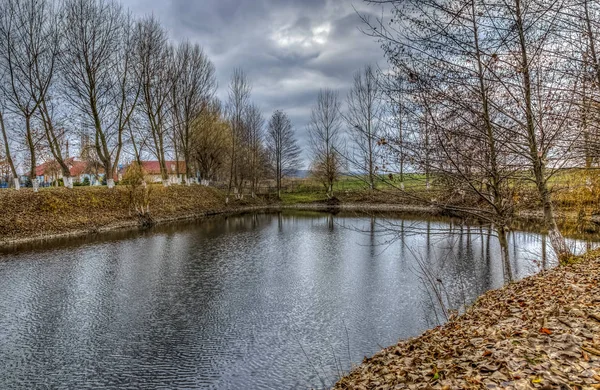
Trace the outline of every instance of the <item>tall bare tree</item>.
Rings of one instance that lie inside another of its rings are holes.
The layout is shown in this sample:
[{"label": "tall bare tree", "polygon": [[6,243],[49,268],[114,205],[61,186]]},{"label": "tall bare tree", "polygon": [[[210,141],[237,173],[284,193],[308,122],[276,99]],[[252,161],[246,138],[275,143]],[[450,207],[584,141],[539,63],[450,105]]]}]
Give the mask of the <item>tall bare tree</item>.
[{"label": "tall bare tree", "polygon": [[[20,190],[20,183],[11,151],[11,145],[6,126],[5,117],[7,99],[4,95],[3,91],[0,87],[0,131],[2,135],[3,151],[6,157],[4,157],[12,175],[14,185],[16,190]],[[0,84],[4,84],[7,83],[6,74],[6,67],[1,56],[0,59]],[[0,13],[3,11],[0,5]]]},{"label": "tall bare tree", "polygon": [[[502,227],[506,226],[514,209],[512,193],[517,183],[534,182],[554,249],[561,258],[568,257],[569,251],[557,226],[550,195],[549,181],[554,173],[568,162],[574,139],[572,94],[577,78],[566,72],[569,63],[559,54],[569,50],[557,37],[559,15],[565,8],[567,1],[543,2],[516,0],[510,2],[465,0],[371,1],[390,4],[393,10],[393,21],[388,26],[379,22],[372,30],[382,41],[388,59],[399,78],[405,78],[410,85],[401,92],[406,95],[404,109],[410,112],[412,126],[418,126],[421,141],[412,145],[411,158],[427,172],[433,172],[438,183],[446,183],[449,192],[443,206],[484,217]],[[464,207],[465,196],[484,201],[485,207]],[[524,174],[524,168],[530,171],[530,175]]]},{"label": "tall bare tree", "polygon": [[41,103],[40,96],[37,89],[36,82],[48,84],[47,80],[35,80],[36,67],[43,58],[37,58],[45,54],[43,51],[46,45],[53,42],[45,42],[53,15],[51,5],[48,1],[27,0],[6,0],[0,3],[0,55],[2,59],[0,63],[6,73],[6,81],[0,84],[4,97],[8,100],[7,109],[23,118],[24,126],[23,135],[29,156],[29,174],[32,181],[36,180],[37,151],[43,137],[34,126],[35,116]]},{"label": "tall bare tree", "polygon": [[240,169],[240,165],[243,155],[241,151],[242,141],[244,134],[244,115],[250,104],[250,95],[252,89],[246,74],[242,69],[236,68],[233,73],[229,86],[227,107],[231,130],[230,173],[227,198],[227,202],[234,187],[238,192],[238,196],[241,196],[240,191],[243,185],[244,178]]},{"label": "tall bare tree", "polygon": [[183,42],[178,45],[175,55],[174,80],[174,87],[172,93],[173,116],[174,120],[173,128],[176,135],[176,144],[180,145],[181,152],[186,165],[185,178],[188,183],[192,176],[192,125],[195,119],[201,114],[203,110],[208,108],[208,104],[215,94],[217,85],[214,66],[200,46],[189,42]]},{"label": "tall bare tree", "polygon": [[[51,1],[26,1],[18,14],[21,15],[21,21],[26,23],[24,43],[28,46],[19,50],[27,52],[31,63],[27,78],[31,95],[33,99],[37,104],[38,117],[44,131],[47,146],[54,160],[61,170],[65,187],[69,188],[73,187],[68,156],[65,152],[68,147],[68,132],[66,126],[57,127],[58,106],[59,102],[56,98],[57,86],[57,64],[61,49],[61,34],[59,18],[60,12],[55,3]],[[37,190],[37,181],[32,169],[32,181]]]},{"label": "tall bare tree", "polygon": [[351,154],[348,158],[352,166],[364,175],[371,190],[375,189],[377,173],[380,166],[380,149],[383,130],[382,116],[383,112],[382,97],[377,76],[372,66],[369,65],[354,75],[354,83],[347,97],[347,109],[345,117],[349,127],[349,132],[353,145]]},{"label": "tall bare tree", "polygon": [[[565,96],[565,92],[569,90],[576,81],[563,78],[564,74],[561,68],[562,46],[554,37],[556,26],[554,16],[564,8],[567,2],[561,1],[550,3],[530,4],[520,0],[515,0],[505,9],[515,33],[507,35],[514,43],[516,67],[520,76],[520,93],[515,93],[515,105],[521,109],[520,129],[528,152],[524,154],[530,159],[535,184],[542,204],[545,225],[548,230],[551,243],[559,258],[564,259],[570,256],[571,252],[557,225],[549,184],[551,174],[548,170],[547,160],[550,156],[555,145],[554,140],[561,140],[560,136],[568,133],[570,114],[576,108],[571,100],[573,96]],[[563,112],[557,115],[550,109],[551,104],[560,106]],[[551,68],[545,63],[550,60]],[[505,40],[510,44],[511,40]]]},{"label": "tall bare tree", "polygon": [[269,121],[266,142],[270,160],[271,168],[275,176],[278,198],[281,200],[282,180],[289,175],[298,170],[302,162],[300,156],[301,150],[297,143],[291,121],[284,111],[276,110]]},{"label": "tall bare tree", "polygon": [[173,50],[168,41],[167,33],[155,17],[147,17],[137,23],[135,35],[136,54],[138,63],[137,70],[137,80],[141,88],[141,106],[153,143],[153,153],[159,162],[162,180],[165,186],[169,186],[169,177],[166,164],[166,151],[169,127],[169,117],[171,109],[171,96],[173,88]]},{"label": "tall bare tree", "polygon": [[263,144],[264,136],[264,118],[259,108],[254,105],[250,105],[247,109],[244,115],[244,125],[245,135],[243,138],[245,145],[246,162],[247,176],[250,183],[251,196],[254,198],[256,196],[258,184],[260,179],[264,174],[264,170],[266,163],[266,155]]},{"label": "tall bare tree", "polygon": [[338,92],[328,89],[324,89],[319,92],[316,105],[312,109],[310,121],[308,127],[311,149],[313,156],[312,167],[311,169],[313,174],[325,187],[328,198],[333,198],[333,186],[339,177],[343,166],[342,155],[342,116],[340,110],[340,104]]},{"label": "tall bare tree", "polygon": [[2,134],[2,139],[4,146],[4,152],[6,161],[10,169],[12,176],[14,184],[16,190],[20,190],[20,184],[18,176],[12,156],[10,148],[10,142],[8,138],[6,127],[4,119],[3,110],[2,104],[0,102],[0,130]]},{"label": "tall bare tree", "polygon": [[132,18],[115,0],[65,0],[63,11],[63,28],[64,38],[63,51],[60,58],[66,98],[81,115],[84,129],[91,129],[92,146],[103,167],[108,187],[114,187],[114,176],[122,153],[124,136],[141,91],[140,84],[134,81],[134,67],[135,61],[133,48],[134,24]]}]

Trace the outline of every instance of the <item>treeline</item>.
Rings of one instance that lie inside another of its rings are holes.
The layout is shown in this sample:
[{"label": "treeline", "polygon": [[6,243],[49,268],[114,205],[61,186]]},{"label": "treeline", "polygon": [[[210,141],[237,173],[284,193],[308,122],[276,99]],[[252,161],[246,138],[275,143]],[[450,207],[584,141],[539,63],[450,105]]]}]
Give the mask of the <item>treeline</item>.
[{"label": "treeline", "polygon": [[[414,198],[421,194],[404,192],[406,173],[425,175],[425,189],[440,188],[445,196],[422,195],[421,200],[493,223],[502,241],[518,209],[522,188],[535,193],[554,249],[564,259],[571,253],[557,225],[552,196],[552,178],[563,168],[598,167],[600,75],[599,47],[600,3],[589,0],[572,1],[512,0],[368,0],[391,11],[383,20],[363,20],[381,44],[388,65],[382,70],[367,66],[356,74],[346,99],[330,89],[320,91],[308,121],[312,173],[332,198],[334,184],[342,173],[355,173],[373,190],[381,181]],[[163,183],[169,184],[168,158],[185,162],[185,169],[177,175],[187,182],[197,177],[225,183],[231,196],[256,192],[260,179],[274,179],[280,194],[283,178],[303,165],[291,120],[283,111],[275,111],[267,121],[252,100],[252,85],[242,69],[233,71],[224,103],[216,99],[215,67],[200,46],[186,41],[175,45],[155,17],[135,19],[115,1],[103,0],[3,0],[0,4],[0,114],[2,157],[16,179],[16,156],[24,157],[32,179],[39,161],[55,160],[61,167],[66,185],[71,186],[66,151],[68,140],[78,135],[89,163],[107,173],[109,187],[121,161],[140,161],[149,155],[160,162]]]},{"label": "treeline", "polygon": [[[426,175],[427,185],[433,180],[447,192],[444,201],[436,201],[448,209],[470,214],[493,223],[501,240],[506,240],[506,232],[518,207],[519,191],[524,188],[532,189],[536,194],[553,247],[561,258],[568,258],[571,253],[556,223],[556,214],[552,200],[552,178],[563,168],[598,167],[600,67],[599,50],[600,5],[597,1],[487,0],[409,0],[384,1],[374,0],[368,2],[392,8],[388,19],[366,20],[372,34],[380,41],[390,68],[382,77],[381,84],[385,95],[394,108],[396,131],[385,140],[386,147],[393,155],[393,163],[402,169],[406,163]],[[473,199],[479,206],[475,209],[466,207],[460,202],[466,198]]]},{"label": "treeline", "polygon": [[171,159],[185,164],[176,164],[178,180],[189,183],[199,176],[204,180],[228,181],[230,191],[240,193],[247,184],[254,190],[260,177],[274,178],[281,188],[281,179],[300,167],[299,150],[289,117],[281,110],[274,113],[265,132],[265,121],[261,112],[251,101],[251,87],[244,72],[236,69],[230,82],[228,101],[220,102],[216,97],[217,84],[214,65],[199,45],[186,41],[176,44],[170,41],[167,31],[154,16],[136,19],[115,0],[3,0],[0,4],[0,126],[2,134],[0,160],[7,169],[6,176],[14,177],[14,187],[19,188],[19,165],[27,169],[29,178],[36,187],[36,166],[43,162],[52,161],[61,173],[66,187],[73,186],[69,163],[69,142],[78,141],[79,153],[86,160],[88,169],[104,174],[109,187],[113,187],[119,165],[151,158],[159,162],[162,180],[166,186],[171,182],[167,162]]},{"label": "treeline", "polygon": [[[176,161],[177,180],[189,183],[199,178],[226,184],[230,195],[241,197],[245,190],[255,196],[260,179],[274,179],[280,196],[283,178],[304,167],[304,163],[291,121],[284,111],[275,111],[267,122],[259,108],[252,100],[250,80],[242,69],[234,70],[223,103],[216,96],[217,84],[215,67],[201,47],[188,41],[175,44],[170,40],[167,32],[155,17],[135,18],[115,0],[3,0],[0,4],[0,125],[2,133],[0,163],[7,170],[1,176],[14,178],[14,187],[20,187],[19,167],[24,168],[33,186],[37,188],[36,167],[47,161],[70,189],[73,185],[69,144],[77,146],[89,174],[105,176],[107,185],[113,188],[119,165],[151,159],[159,162],[162,181],[167,186],[173,181],[169,161]],[[383,100],[376,70],[367,67],[357,74],[345,108],[336,90],[321,90],[312,111],[309,127],[312,173],[323,185],[329,197],[333,197],[333,185],[342,172],[360,172],[366,175],[369,187],[373,189],[382,162],[377,150],[383,129]],[[354,140],[348,148],[347,139]]]}]

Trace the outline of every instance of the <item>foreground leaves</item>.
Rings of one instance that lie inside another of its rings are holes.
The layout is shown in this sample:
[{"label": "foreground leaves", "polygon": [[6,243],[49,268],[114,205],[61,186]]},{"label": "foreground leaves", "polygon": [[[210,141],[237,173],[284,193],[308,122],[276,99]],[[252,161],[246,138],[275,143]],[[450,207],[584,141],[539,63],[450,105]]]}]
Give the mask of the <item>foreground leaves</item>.
[{"label": "foreground leaves", "polygon": [[417,338],[405,341],[384,350],[364,362],[336,385],[337,389],[590,389],[600,389],[600,253],[596,252],[577,264],[548,271],[484,295],[462,316]]}]

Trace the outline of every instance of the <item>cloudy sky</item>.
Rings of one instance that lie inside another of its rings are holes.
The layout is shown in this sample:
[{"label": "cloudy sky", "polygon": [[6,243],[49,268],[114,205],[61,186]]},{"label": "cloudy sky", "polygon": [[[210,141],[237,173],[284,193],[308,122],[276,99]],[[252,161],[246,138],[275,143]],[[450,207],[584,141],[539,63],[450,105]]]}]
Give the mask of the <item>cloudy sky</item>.
[{"label": "cloudy sky", "polygon": [[354,72],[367,64],[385,64],[378,42],[359,31],[362,24],[354,8],[363,14],[381,15],[381,9],[376,6],[365,5],[361,0],[121,0],[137,15],[153,14],[160,19],[174,40],[188,39],[201,44],[215,64],[219,81],[219,96],[224,99],[227,95],[227,86],[232,70],[237,67],[243,68],[247,73],[253,86],[253,99],[268,118],[274,109],[282,109],[291,116],[307,158],[306,127],[312,106],[320,88],[332,88],[340,91],[340,97],[345,98]]}]

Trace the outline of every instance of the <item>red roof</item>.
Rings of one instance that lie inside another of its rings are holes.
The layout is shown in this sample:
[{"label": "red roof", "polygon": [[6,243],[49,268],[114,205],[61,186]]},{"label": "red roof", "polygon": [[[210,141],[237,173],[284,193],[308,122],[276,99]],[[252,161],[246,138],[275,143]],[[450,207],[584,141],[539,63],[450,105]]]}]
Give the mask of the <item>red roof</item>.
[{"label": "red roof", "polygon": [[[44,176],[48,174],[62,173],[62,169],[56,160],[50,160],[36,167],[36,176]],[[87,166],[87,162],[75,160],[75,158],[70,158],[64,161],[69,166],[71,177],[77,177],[85,173]]]},{"label": "red roof", "polygon": [[[147,174],[154,175],[161,175],[160,165],[159,161],[142,161],[141,163],[142,167]],[[179,173],[185,173],[186,165],[184,161],[165,161],[166,169],[169,174],[177,174],[177,165],[179,165]]]}]

